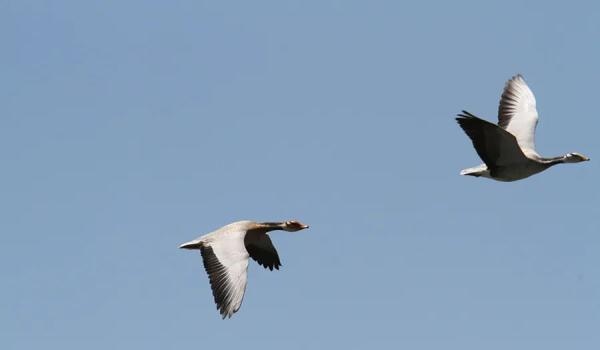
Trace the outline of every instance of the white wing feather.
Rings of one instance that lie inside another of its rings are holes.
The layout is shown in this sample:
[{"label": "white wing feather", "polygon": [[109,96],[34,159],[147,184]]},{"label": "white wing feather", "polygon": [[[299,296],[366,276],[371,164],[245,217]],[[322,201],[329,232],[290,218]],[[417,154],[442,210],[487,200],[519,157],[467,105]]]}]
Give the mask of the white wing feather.
[{"label": "white wing feather", "polygon": [[[248,253],[244,245],[244,239],[245,231],[231,232],[214,235],[208,235],[204,240],[204,247],[210,247],[211,251],[203,249],[202,254],[217,306],[223,317],[231,317],[234,313],[238,311],[242,303],[247,283]],[[207,262],[207,258],[212,252],[222,267],[215,263]]]},{"label": "white wing feather", "polygon": [[517,75],[507,82],[502,95],[500,102],[498,117],[499,121],[497,124],[515,136],[520,147],[525,154],[539,156],[535,150],[535,131],[538,120],[538,113],[536,107],[536,101],[533,93],[521,75]]}]

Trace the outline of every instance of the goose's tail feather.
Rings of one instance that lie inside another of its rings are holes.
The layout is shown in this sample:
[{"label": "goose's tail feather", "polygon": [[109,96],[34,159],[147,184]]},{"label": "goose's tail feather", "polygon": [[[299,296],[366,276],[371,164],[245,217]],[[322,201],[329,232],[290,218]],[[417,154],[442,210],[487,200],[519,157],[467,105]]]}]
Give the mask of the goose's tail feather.
[{"label": "goose's tail feather", "polygon": [[479,176],[489,177],[489,171],[486,165],[484,164],[478,165],[480,166],[465,169],[461,170],[460,175],[465,175],[470,176],[481,177]]}]

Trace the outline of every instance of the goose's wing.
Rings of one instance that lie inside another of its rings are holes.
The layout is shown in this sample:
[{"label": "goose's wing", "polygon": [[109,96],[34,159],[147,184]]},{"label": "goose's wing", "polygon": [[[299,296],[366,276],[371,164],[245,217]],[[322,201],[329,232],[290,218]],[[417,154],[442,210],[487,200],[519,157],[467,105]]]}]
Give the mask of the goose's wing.
[{"label": "goose's wing", "polygon": [[244,244],[244,232],[237,233],[228,233],[208,242],[204,242],[200,248],[204,266],[209,278],[215,302],[219,311],[223,318],[230,317],[239,310],[243,299],[247,283],[248,252],[246,250]]},{"label": "goose's wing", "polygon": [[519,145],[524,153],[528,154],[532,153],[536,155],[534,137],[535,139],[535,131],[538,120],[538,113],[536,107],[536,101],[533,93],[521,75],[516,75],[507,82],[500,99],[498,114],[498,125],[509,132],[514,135]]},{"label": "goose's wing", "polygon": [[505,130],[494,124],[479,118],[464,110],[456,119],[460,126],[472,141],[474,147],[480,157],[490,170],[500,166],[505,166],[517,163],[527,159],[518,145],[515,136]]},{"label": "goose's wing", "polygon": [[261,265],[271,270],[280,268],[281,264],[278,254],[269,236],[263,231],[249,231],[246,235],[244,240],[245,246],[251,258]]}]

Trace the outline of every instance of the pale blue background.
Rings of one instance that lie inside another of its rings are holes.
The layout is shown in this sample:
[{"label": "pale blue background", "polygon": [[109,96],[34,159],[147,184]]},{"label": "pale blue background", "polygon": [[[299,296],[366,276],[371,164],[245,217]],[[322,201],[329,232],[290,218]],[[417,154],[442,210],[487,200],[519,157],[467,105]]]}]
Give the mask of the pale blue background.
[{"label": "pale blue background", "polygon": [[[600,349],[600,218],[599,175],[600,4],[588,3],[450,1],[446,2],[246,1],[5,1],[0,2],[0,271],[0,348],[5,349],[366,349]],[[459,169],[480,164],[474,149],[453,118],[463,108],[490,120],[496,119],[497,103],[505,80],[521,72],[537,96],[540,119],[537,142],[539,152],[550,157],[577,150],[593,158],[589,163],[559,166],[532,178],[511,184],[458,176]],[[296,218],[312,225],[306,232],[272,234],[284,265],[280,272],[267,272],[252,262],[246,298],[239,313],[224,322],[217,313],[199,255],[177,249],[179,244],[237,219],[277,220]]]}]

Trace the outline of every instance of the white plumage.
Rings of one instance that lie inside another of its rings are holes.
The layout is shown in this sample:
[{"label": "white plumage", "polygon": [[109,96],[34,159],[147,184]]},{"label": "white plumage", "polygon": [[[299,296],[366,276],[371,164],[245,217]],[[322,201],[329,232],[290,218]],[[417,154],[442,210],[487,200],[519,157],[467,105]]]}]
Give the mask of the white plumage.
[{"label": "white plumage", "polygon": [[507,82],[500,101],[498,116],[498,125],[514,135],[522,151],[527,155],[538,155],[535,149],[535,131],[538,121],[538,113],[536,107],[536,100],[534,94],[527,85],[521,75],[517,75]]},{"label": "white plumage", "polygon": [[223,318],[232,316],[241,306],[247,283],[247,276],[248,258],[250,257],[269,270],[278,269],[281,265],[278,255],[267,233],[274,230],[283,230],[293,232],[308,228],[308,226],[296,221],[292,221],[268,223],[259,223],[252,221],[238,221],[223,227],[192,241],[182,244],[179,248],[192,249],[200,249],[205,269],[208,275],[215,302]]}]

